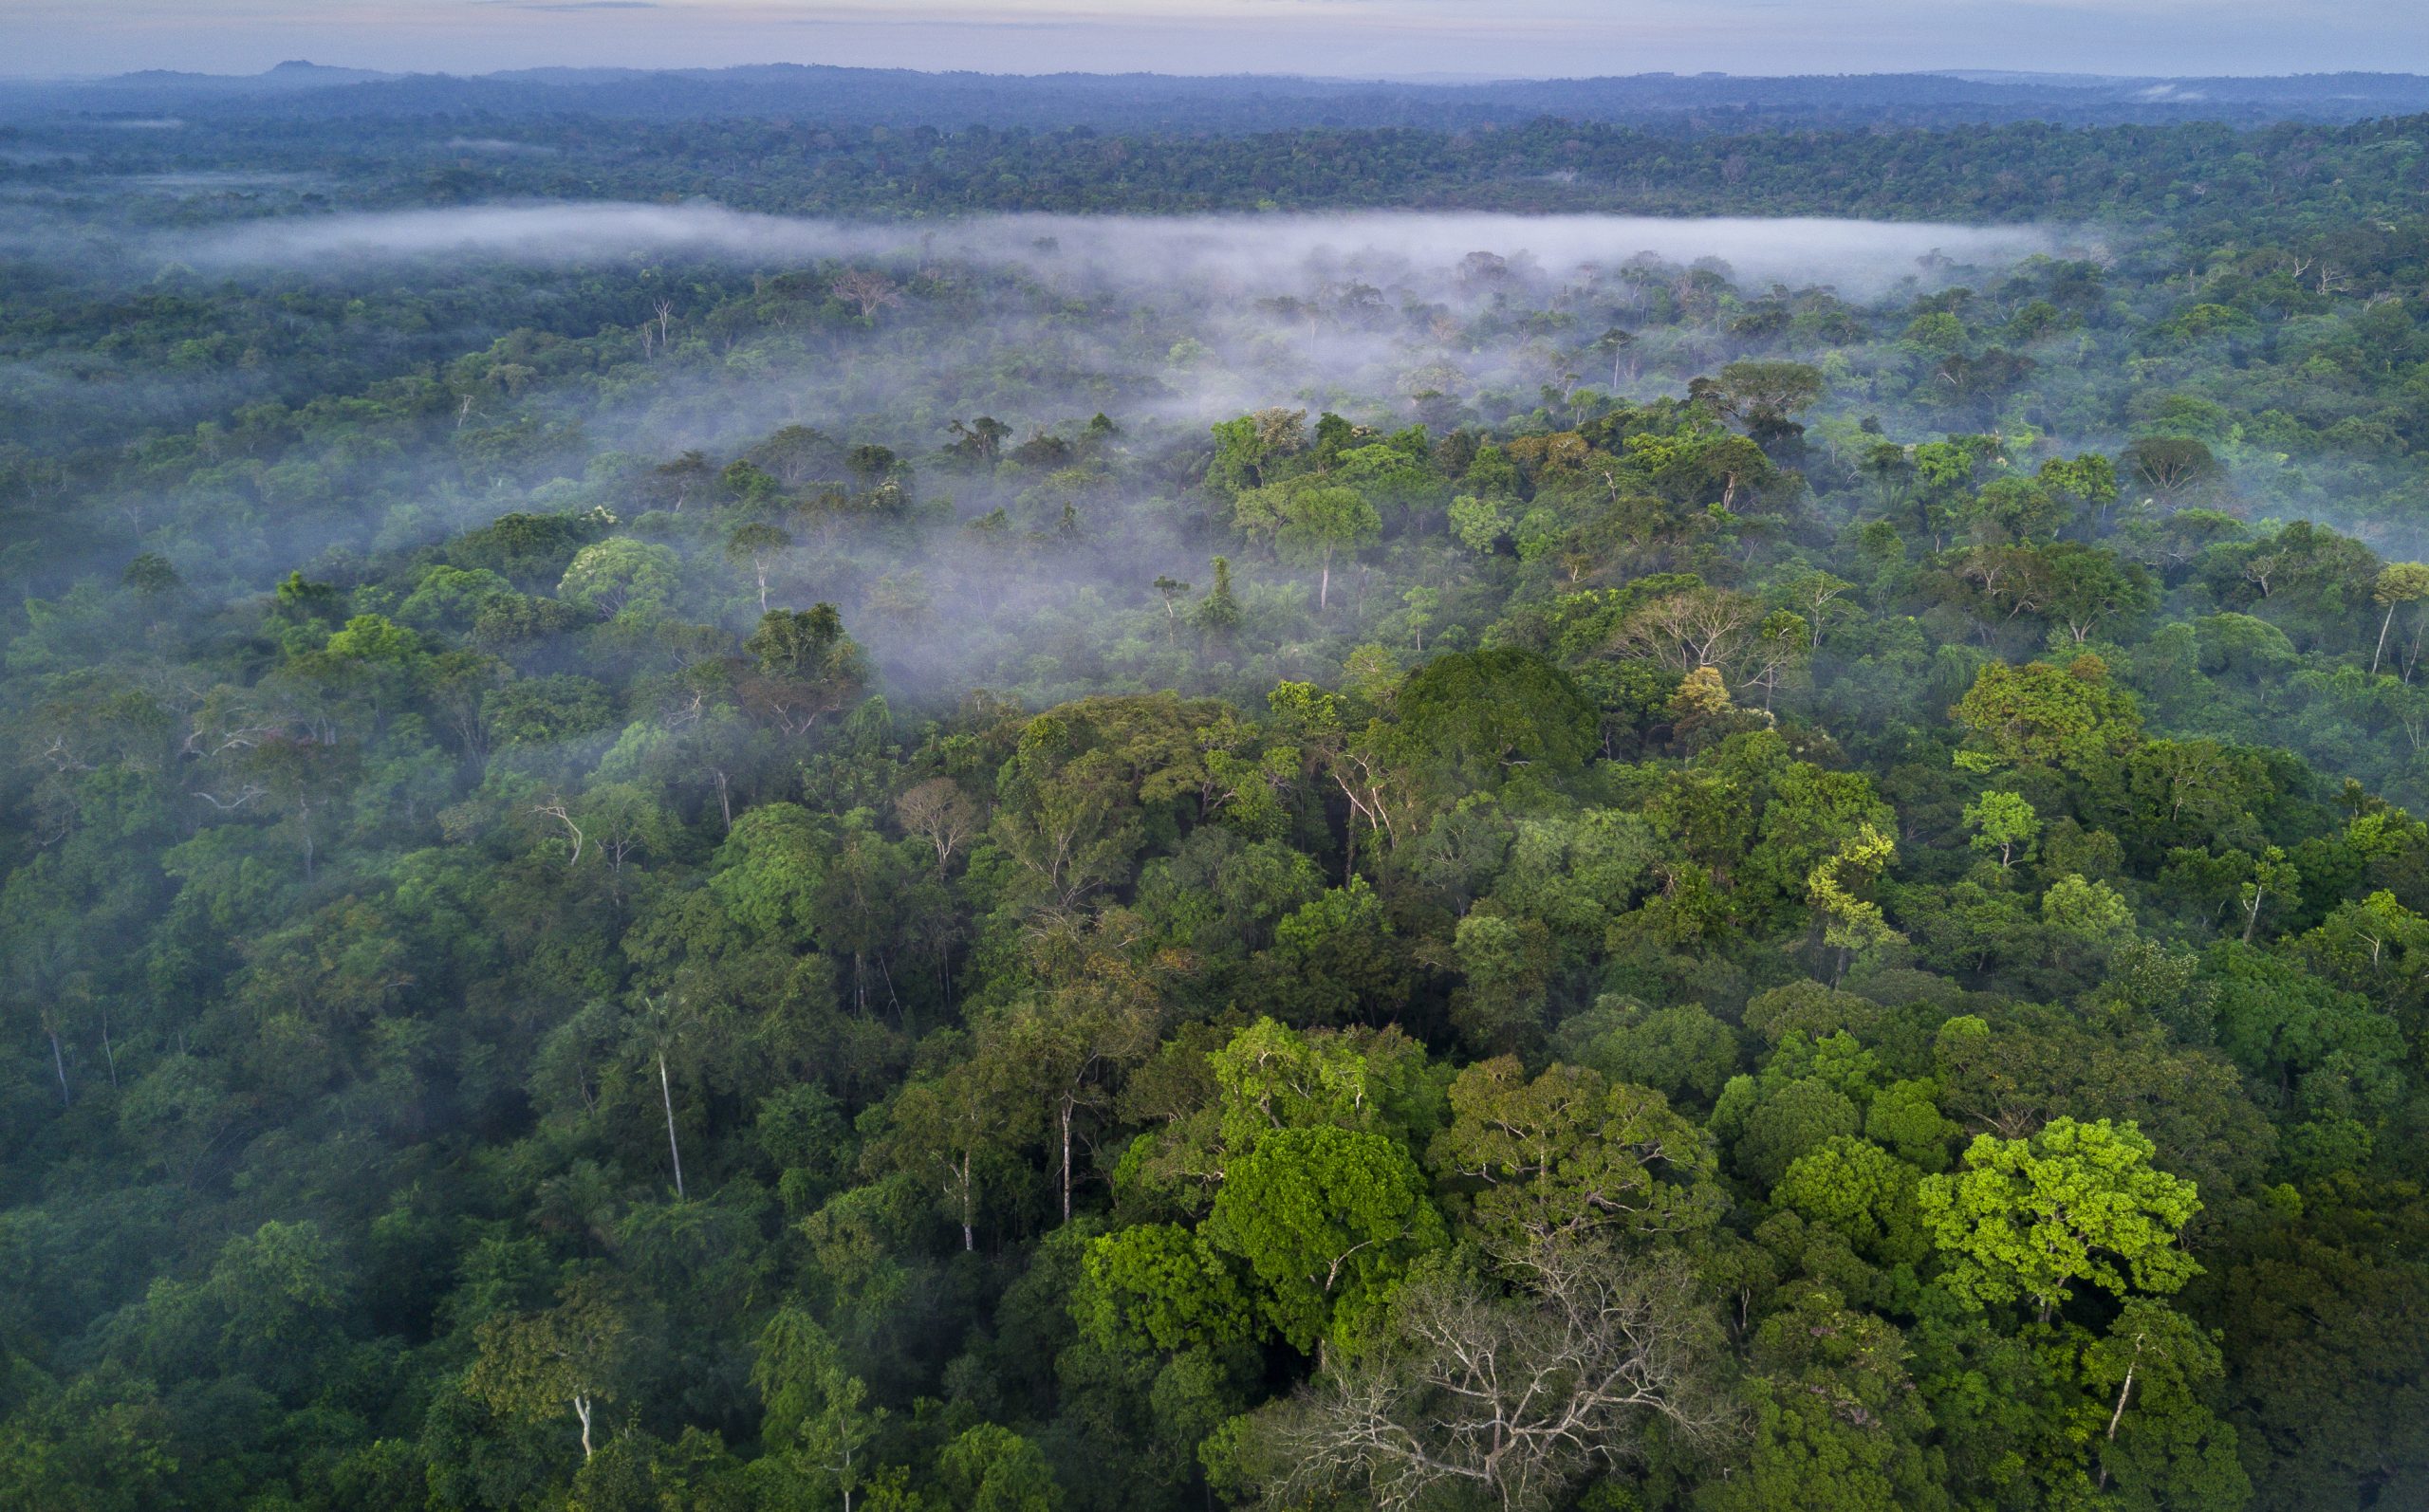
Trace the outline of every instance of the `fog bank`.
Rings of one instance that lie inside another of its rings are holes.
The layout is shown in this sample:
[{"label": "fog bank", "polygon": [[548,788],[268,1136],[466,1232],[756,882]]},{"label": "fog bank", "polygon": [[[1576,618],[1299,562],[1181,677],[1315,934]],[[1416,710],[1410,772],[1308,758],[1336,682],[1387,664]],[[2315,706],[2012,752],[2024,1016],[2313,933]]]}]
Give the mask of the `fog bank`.
[{"label": "fog bank", "polygon": [[1650,253],[1674,263],[1718,257],[1744,282],[1826,283],[1862,297],[1890,287],[1936,255],[1959,264],[2000,264],[2063,249],[2068,238],[2056,229],[1805,218],[1712,218],[1397,212],[1141,218],[1029,214],[993,215],[923,225],[783,218],[702,204],[668,207],[623,203],[553,203],[350,214],[310,220],[262,222],[175,241],[163,252],[199,265],[287,267],[431,257],[477,257],[548,265],[687,254],[761,263],[914,255],[1023,267],[1130,286],[1183,280],[1218,285],[1270,284],[1295,275],[1385,276],[1413,265],[1450,266],[1474,250],[1529,258],[1549,272]]}]

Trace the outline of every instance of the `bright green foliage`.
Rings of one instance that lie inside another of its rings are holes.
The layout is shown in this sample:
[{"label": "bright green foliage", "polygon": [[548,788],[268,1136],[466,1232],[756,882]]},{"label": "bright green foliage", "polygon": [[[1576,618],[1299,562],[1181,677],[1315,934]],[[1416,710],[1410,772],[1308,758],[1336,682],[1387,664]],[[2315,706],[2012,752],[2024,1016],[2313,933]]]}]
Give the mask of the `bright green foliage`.
[{"label": "bright green foliage", "polygon": [[2116,944],[2131,933],[2134,913],[2119,894],[2105,883],[2088,880],[2071,873],[2055,880],[2043,895],[2041,911],[2045,924],[2063,934],[2087,944]]},{"label": "bright green foliage", "polygon": [[1730,1138],[1731,1153],[1736,1168],[1766,1187],[1776,1185],[1793,1160],[1837,1138],[1855,1134],[1862,1125],[1861,1111],[1849,1096],[1822,1079],[1810,1078],[1775,1080],[1758,1090],[1754,1078],[1738,1078],[1725,1089],[1714,1111],[1714,1125]]},{"label": "bright green foliage", "polygon": [[1917,1198],[1919,1171],[1869,1141],[1840,1135],[1791,1161],[1773,1189],[1774,1201],[1839,1231],[1859,1253],[1882,1264],[1916,1264],[1931,1253],[1930,1236],[1924,1231]]},{"label": "bright green foliage", "polygon": [[1511,527],[1511,518],[1498,503],[1463,493],[1453,500],[1448,509],[1452,531],[1468,549],[1480,555],[1489,554]]},{"label": "bright green foliage", "polygon": [[1978,851],[1996,856],[2002,871],[2033,857],[2033,843],[2042,829],[2036,812],[2026,799],[2015,793],[1995,789],[1987,791],[1963,810],[1966,822],[1975,830],[1970,843]]},{"label": "bright green foliage", "polygon": [[1965,1152],[1959,1172],[1924,1178],[1918,1197],[1935,1242],[1953,1261],[1946,1284],[1975,1307],[2029,1300],[2046,1317],[2086,1282],[2121,1298],[2132,1291],[2172,1294],[2201,1269],[2179,1245],[2179,1234],[2201,1207],[2194,1185],[2150,1167],[2154,1146],[2130,1124],[2085,1123],[2062,1116],[2027,1140],[1978,1135]]},{"label": "bright green foliage", "polygon": [[1329,1126],[1408,1136],[1431,1126],[1440,1097],[1421,1048],[1396,1031],[1301,1034],[1265,1018],[1239,1032],[1208,1059],[1220,1098],[1222,1137],[1229,1148],[1246,1151],[1269,1131]]},{"label": "bright green foliage", "polygon": [[1328,1126],[1273,1129],[1226,1163],[1222,1185],[1202,1231],[1213,1246],[1243,1261],[1258,1281],[1258,1307],[1284,1341],[1308,1352],[1328,1335],[1350,1332],[1385,1300],[1411,1260],[1444,1242],[1443,1226],[1416,1165],[1404,1149],[1386,1136]]},{"label": "bright green foliage", "polygon": [[962,1432],[937,1453],[938,1476],[951,1506],[958,1512],[1059,1512],[1064,1501],[1051,1467],[1034,1444],[1000,1426],[984,1423]]},{"label": "bright green foliage", "polygon": [[1197,1234],[1170,1225],[1143,1225],[1091,1240],[1085,1260],[1085,1284],[1071,1304],[1083,1334],[1101,1347],[1177,1353],[1192,1349],[1225,1349],[1248,1342],[1256,1331],[1248,1300],[1228,1264]]},{"label": "bright green foliage", "polygon": [[1806,878],[1807,892],[1823,924],[1822,943],[1839,952],[1842,966],[1849,956],[1903,938],[1886,920],[1879,904],[1858,894],[1863,887],[1895,858],[1895,842],[1867,822],[1837,853],[1815,866]]},{"label": "bright green foliage", "polygon": [[1864,1136],[1925,1172],[1944,1171],[1951,1160],[1951,1146],[1960,1132],[1957,1125],[1941,1115],[1937,1103],[1938,1088],[1929,1079],[1908,1079],[1891,1083],[1872,1098],[1865,1112]]}]

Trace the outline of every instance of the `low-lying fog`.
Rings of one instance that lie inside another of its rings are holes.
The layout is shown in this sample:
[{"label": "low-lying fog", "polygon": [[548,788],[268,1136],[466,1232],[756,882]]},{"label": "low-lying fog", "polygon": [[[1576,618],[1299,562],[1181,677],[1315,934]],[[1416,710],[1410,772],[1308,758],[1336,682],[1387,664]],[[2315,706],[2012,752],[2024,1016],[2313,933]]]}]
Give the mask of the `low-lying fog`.
[{"label": "low-lying fog", "polygon": [[1273,283],[1309,271],[1373,279],[1414,267],[1452,266],[1480,249],[1559,272],[1580,264],[1616,264],[1642,251],[1678,263],[1712,256],[1729,264],[1742,281],[1829,284],[1860,299],[1884,292],[1935,254],[1960,264],[1999,264],[2059,249],[2065,237],[2049,229],[1810,218],[1710,218],[1390,212],[1182,217],[1102,217],[1031,214],[992,215],[925,225],[800,219],[740,212],[711,205],[661,206],[603,203],[514,205],[351,214],[249,224],[179,243],[174,253],[195,264],[285,266],[417,257],[476,257],[550,263],[674,255],[728,257],[755,263],[918,254],[1156,287],[1185,281],[1224,287]]}]

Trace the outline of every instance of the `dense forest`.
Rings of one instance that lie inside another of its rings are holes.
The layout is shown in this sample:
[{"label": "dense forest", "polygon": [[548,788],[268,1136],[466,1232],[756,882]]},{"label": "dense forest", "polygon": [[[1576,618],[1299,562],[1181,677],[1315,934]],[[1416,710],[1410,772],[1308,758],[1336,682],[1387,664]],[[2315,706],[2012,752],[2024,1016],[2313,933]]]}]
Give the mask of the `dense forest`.
[{"label": "dense forest", "polygon": [[209,121],[33,120],[0,135],[0,1506],[33,1508],[1122,1512],[1133,1508],[2394,1512],[2429,1499],[2429,121],[1679,134],[1551,119],[1507,130],[1163,135],[702,119],[406,117],[312,125],[228,111]]},{"label": "dense forest", "polygon": [[[1444,83],[1269,74],[1220,76],[1063,72],[1031,76],[774,64],[712,68],[539,67],[464,76],[331,67],[293,60],[250,77],[163,70],[72,81],[0,78],[0,119],[159,117],[327,121],[387,119],[425,127],[432,117],[633,119],[681,122],[753,117],[824,124],[1235,133],[1325,127],[1451,129],[1521,125],[1547,117],[1695,134],[1823,127],[1859,129],[2033,121],[2084,125],[2352,121],[2429,109],[2429,81],[2414,74],[2352,72],[2271,77],[2134,77],[1967,72],[1743,77],[1714,73]],[[1322,50],[1298,52],[1293,65],[1318,76],[1330,71]]]}]

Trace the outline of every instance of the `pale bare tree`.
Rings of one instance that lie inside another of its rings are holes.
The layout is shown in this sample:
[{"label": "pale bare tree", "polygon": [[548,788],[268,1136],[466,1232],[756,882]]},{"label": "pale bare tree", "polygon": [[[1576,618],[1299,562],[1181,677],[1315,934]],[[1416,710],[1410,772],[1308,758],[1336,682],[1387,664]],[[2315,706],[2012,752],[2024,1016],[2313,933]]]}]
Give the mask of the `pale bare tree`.
[{"label": "pale bare tree", "polygon": [[1622,657],[1656,660],[1683,673],[1706,665],[1726,670],[1736,658],[1749,631],[1762,619],[1762,605],[1748,596],[1729,590],[1700,587],[1661,596],[1635,609],[1613,636],[1610,650]]},{"label": "pale bare tree", "polygon": [[1713,1374],[1721,1351],[1719,1329],[1687,1267],[1674,1260],[1641,1261],[1595,1245],[1538,1247],[1511,1263],[1523,1284],[1506,1296],[1489,1280],[1447,1266],[1418,1271],[1396,1299],[1385,1340],[1329,1370],[1298,1396],[1254,1419],[1245,1462],[1270,1507],[1322,1505],[1344,1491],[1383,1512],[1426,1505],[1455,1487],[1510,1512],[1530,1512],[1558,1503],[1587,1473],[1634,1459],[1646,1427],[1659,1418],[1678,1437],[1708,1441],[1727,1429],[1734,1415]]},{"label": "pale bare tree", "polygon": [[936,853],[939,876],[946,872],[953,855],[977,832],[981,817],[977,806],[951,779],[939,777],[913,785],[896,800],[896,813],[905,831],[927,841]]},{"label": "pale bare tree", "polygon": [[872,269],[850,268],[836,276],[829,286],[836,297],[858,305],[862,319],[873,319],[879,308],[900,304],[902,295],[897,286],[882,273]]},{"label": "pale bare tree", "polygon": [[562,796],[552,796],[548,802],[535,806],[534,812],[544,817],[556,819],[568,831],[570,839],[568,868],[578,865],[585,841],[584,832],[572,816],[569,805]]}]

